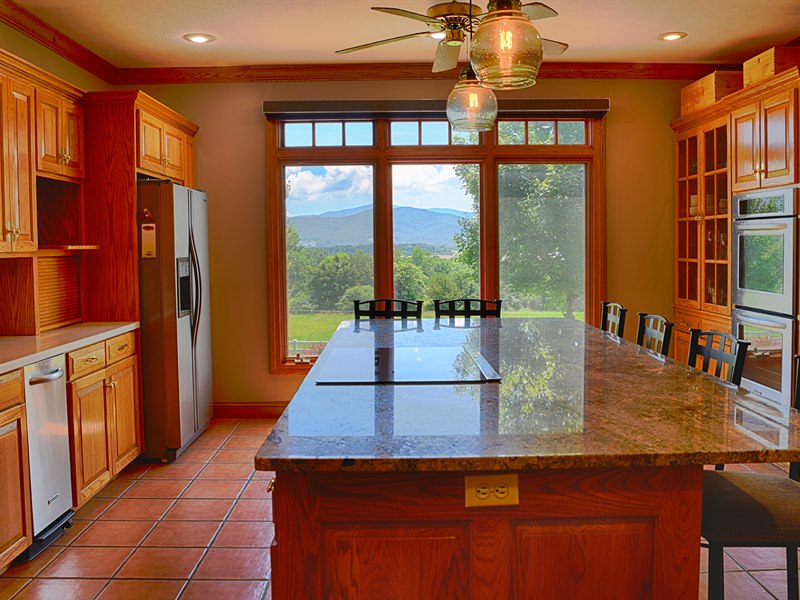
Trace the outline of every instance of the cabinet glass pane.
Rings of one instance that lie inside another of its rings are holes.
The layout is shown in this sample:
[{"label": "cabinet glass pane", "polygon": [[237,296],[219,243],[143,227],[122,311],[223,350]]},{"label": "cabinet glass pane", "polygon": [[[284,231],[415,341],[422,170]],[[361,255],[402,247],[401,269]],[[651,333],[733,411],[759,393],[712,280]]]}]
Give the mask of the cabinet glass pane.
[{"label": "cabinet glass pane", "polygon": [[687,288],[687,299],[692,300],[698,300],[698,292],[697,288],[698,282],[698,264],[693,262],[694,263],[688,263]]},{"label": "cabinet glass pane", "polygon": [[717,237],[716,228],[716,220],[709,220],[706,221],[705,242],[705,247],[704,251],[706,260],[714,260],[716,253],[716,241]]},{"label": "cabinet glass pane", "polygon": [[687,154],[688,161],[688,175],[696,175],[698,172],[698,147],[697,137],[693,136],[688,139],[688,156]]},{"label": "cabinet glass pane", "polygon": [[717,236],[716,240],[717,244],[717,250],[716,252],[717,260],[724,261],[729,261],[729,253],[728,251],[729,247],[728,242],[727,221],[724,219],[718,221],[717,228]]},{"label": "cabinet glass pane", "polygon": [[678,156],[677,160],[678,164],[678,178],[685,178],[687,174],[687,140],[682,140],[678,142]]},{"label": "cabinet glass pane", "polygon": [[718,264],[716,273],[717,275],[717,282],[716,286],[717,292],[717,303],[721,306],[727,306],[728,300],[727,296],[728,282],[728,266],[725,264]]},{"label": "cabinet glass pane", "polygon": [[713,129],[704,133],[704,153],[703,172],[706,173],[713,171],[716,165],[715,133]]},{"label": "cabinet glass pane", "polygon": [[685,221],[680,221],[678,224],[678,258],[687,258],[687,248],[688,238],[687,233],[688,223]]},{"label": "cabinet glass pane", "polygon": [[727,168],[727,127],[723,127],[715,129],[716,135],[716,169],[723,169]]},{"label": "cabinet glass pane", "polygon": [[716,304],[716,274],[715,265],[713,264],[706,263],[705,268],[705,280],[704,303],[709,304]]},{"label": "cabinet glass pane", "polygon": [[687,298],[687,263],[683,262],[679,262],[678,267],[678,298]]},{"label": "cabinet glass pane", "polygon": [[716,207],[715,180],[714,174],[705,176],[704,181],[705,202],[704,209],[704,215],[708,218],[717,214]]},{"label": "cabinet glass pane", "polygon": [[722,215],[728,215],[728,201],[727,178],[727,173],[718,173],[716,176],[716,187],[717,209],[717,214]]},{"label": "cabinet glass pane", "polygon": [[688,221],[688,243],[687,258],[696,259],[698,258],[698,231],[699,227],[696,221]]},{"label": "cabinet glass pane", "polygon": [[677,197],[678,218],[686,218],[688,211],[688,200],[687,185],[685,181],[679,181],[678,184],[678,199]]}]

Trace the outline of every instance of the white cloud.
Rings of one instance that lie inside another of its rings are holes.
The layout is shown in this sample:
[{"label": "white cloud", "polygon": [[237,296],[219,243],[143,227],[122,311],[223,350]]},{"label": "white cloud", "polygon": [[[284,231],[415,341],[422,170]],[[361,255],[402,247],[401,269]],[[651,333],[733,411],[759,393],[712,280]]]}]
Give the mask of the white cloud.
[{"label": "white cloud", "polygon": [[286,180],[290,190],[290,196],[293,201],[302,200],[313,202],[323,198],[327,199],[332,198],[350,197],[354,195],[372,194],[373,182],[373,169],[369,166],[360,165],[356,166],[348,165],[326,166],[322,172],[316,173],[307,167],[287,167],[286,172]]},{"label": "white cloud", "polygon": [[395,165],[392,169],[392,186],[395,193],[407,196],[415,196],[434,193],[439,193],[460,186],[461,182],[457,177],[452,165]]}]

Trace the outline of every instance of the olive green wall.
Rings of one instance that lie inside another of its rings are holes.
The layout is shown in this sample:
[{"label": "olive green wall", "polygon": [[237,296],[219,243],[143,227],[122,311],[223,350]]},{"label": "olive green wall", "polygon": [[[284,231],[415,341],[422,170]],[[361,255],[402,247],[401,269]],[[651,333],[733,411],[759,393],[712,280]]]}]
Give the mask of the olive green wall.
[{"label": "olive green wall", "polygon": [[[264,118],[260,110],[264,100],[429,99],[446,97],[452,86],[452,82],[394,81],[384,82],[164,85],[141,88],[199,125],[197,141],[197,186],[209,192],[214,396],[217,403],[287,403],[302,379],[295,376],[271,376],[268,371],[266,307],[266,239]],[[628,307],[633,324],[638,310],[672,315],[673,277],[673,135],[668,123],[678,116],[679,91],[687,81],[615,80],[542,80],[533,88],[505,95],[509,97],[588,98],[610,98],[611,109],[606,118],[607,297]],[[1,46],[87,90],[109,87],[103,83],[0,24]],[[627,337],[634,339],[635,327],[629,326]]]}]

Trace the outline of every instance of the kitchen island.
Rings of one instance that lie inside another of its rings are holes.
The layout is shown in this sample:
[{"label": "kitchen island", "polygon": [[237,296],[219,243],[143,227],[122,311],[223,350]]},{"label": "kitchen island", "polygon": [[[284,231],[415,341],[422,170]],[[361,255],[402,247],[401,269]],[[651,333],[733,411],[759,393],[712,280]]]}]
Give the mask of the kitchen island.
[{"label": "kitchen island", "polygon": [[[256,469],[276,472],[273,500],[276,542],[272,550],[273,598],[538,598],[654,598],[670,600],[697,598],[703,464],[783,461],[800,459],[800,442],[796,412],[766,402],[578,321],[558,319],[503,319],[343,322],[258,453]],[[439,356],[449,356],[450,365],[428,368]]]}]

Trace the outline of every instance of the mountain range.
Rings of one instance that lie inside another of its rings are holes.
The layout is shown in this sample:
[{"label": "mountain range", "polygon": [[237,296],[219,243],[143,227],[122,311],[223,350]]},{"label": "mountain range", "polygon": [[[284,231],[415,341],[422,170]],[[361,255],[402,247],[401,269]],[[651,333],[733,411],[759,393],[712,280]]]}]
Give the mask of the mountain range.
[{"label": "mountain range", "polygon": [[[369,204],[359,207],[327,212],[317,215],[292,216],[287,219],[297,228],[301,245],[312,247],[329,247],[358,246],[371,244],[373,239],[372,208]],[[445,208],[422,209],[410,207],[396,206],[393,210],[394,245],[415,245],[454,249],[453,236],[461,229],[458,222],[461,217],[471,217],[472,213]]]}]

